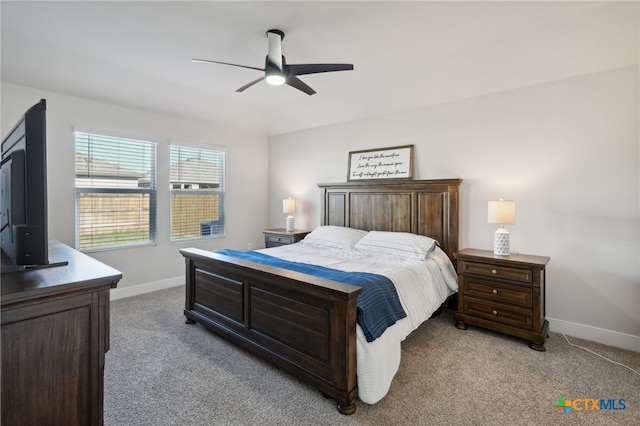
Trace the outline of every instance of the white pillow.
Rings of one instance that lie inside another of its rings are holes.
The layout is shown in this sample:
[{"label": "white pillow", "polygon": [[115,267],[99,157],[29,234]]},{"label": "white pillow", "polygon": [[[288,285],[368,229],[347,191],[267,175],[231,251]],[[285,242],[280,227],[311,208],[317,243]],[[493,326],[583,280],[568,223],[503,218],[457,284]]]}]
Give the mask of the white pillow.
[{"label": "white pillow", "polygon": [[351,249],[361,238],[367,234],[367,231],[352,228],[328,225],[318,227],[306,236],[301,242],[302,244],[323,247],[328,247],[346,249]]},{"label": "white pillow", "polygon": [[371,231],[355,244],[354,249],[361,252],[374,255],[391,255],[413,260],[424,260],[429,253],[435,249],[437,241],[431,238],[425,236],[403,232]]}]

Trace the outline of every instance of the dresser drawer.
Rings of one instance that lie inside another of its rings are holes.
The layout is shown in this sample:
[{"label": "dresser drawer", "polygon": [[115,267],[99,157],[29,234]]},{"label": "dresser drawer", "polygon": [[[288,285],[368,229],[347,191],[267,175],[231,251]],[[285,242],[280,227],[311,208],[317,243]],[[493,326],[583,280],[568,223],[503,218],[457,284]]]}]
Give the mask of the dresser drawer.
[{"label": "dresser drawer", "polygon": [[493,282],[479,280],[469,277],[465,277],[462,281],[463,291],[466,296],[484,299],[493,302],[504,303],[530,309],[532,308],[532,291],[530,287],[513,285],[509,285]]},{"label": "dresser drawer", "polygon": [[523,309],[498,303],[494,303],[484,300],[471,297],[465,297],[463,302],[463,314],[487,320],[495,323],[499,323],[527,330],[532,330],[533,319],[531,309]]},{"label": "dresser drawer", "polygon": [[466,260],[462,262],[462,269],[459,273],[485,276],[493,278],[497,278],[530,284],[532,281],[533,274],[531,269],[514,267],[510,267],[487,263],[474,262]]}]

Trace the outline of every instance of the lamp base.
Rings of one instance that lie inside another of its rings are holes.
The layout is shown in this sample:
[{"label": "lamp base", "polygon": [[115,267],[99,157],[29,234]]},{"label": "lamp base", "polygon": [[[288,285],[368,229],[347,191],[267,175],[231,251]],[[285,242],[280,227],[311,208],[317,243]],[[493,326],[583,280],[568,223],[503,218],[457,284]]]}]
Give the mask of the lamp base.
[{"label": "lamp base", "polygon": [[286,219],[286,232],[293,232],[295,228],[294,227],[294,217],[291,215],[289,215]]},{"label": "lamp base", "polygon": [[495,231],[494,236],[494,254],[501,256],[508,256],[510,252],[510,243],[509,232],[504,228],[500,228]]}]

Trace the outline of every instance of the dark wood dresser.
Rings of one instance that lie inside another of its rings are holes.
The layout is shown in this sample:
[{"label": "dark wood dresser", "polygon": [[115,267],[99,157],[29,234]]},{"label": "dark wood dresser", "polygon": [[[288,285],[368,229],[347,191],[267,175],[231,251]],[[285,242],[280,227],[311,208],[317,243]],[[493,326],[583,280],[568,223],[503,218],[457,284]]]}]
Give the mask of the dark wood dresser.
[{"label": "dark wood dresser", "polygon": [[49,254],[52,261],[68,261],[67,265],[2,274],[1,279],[1,406],[2,425],[103,425],[103,386],[105,354],[109,347],[109,291],[116,286],[122,276],[120,272],[59,242],[50,241]]},{"label": "dark wood dresser", "polygon": [[457,264],[459,291],[457,312],[455,316],[457,329],[466,329],[468,324],[477,326],[529,340],[531,348],[540,351],[545,351],[544,343],[548,333],[548,323],[545,317],[545,269],[550,257],[516,254],[502,256],[494,255],[493,251],[470,249],[465,249],[455,253]]}]

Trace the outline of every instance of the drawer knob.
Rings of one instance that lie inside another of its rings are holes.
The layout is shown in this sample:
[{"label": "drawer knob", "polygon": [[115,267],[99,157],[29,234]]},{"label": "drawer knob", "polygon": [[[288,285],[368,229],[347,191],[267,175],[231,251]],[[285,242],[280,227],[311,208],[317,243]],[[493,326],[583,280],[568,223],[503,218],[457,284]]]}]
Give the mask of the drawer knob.
[{"label": "drawer knob", "polygon": [[498,294],[498,290],[497,289],[493,289],[492,292],[494,294]]},{"label": "drawer knob", "polygon": [[497,315],[498,314],[497,310],[493,310],[492,313],[493,315]]},{"label": "drawer knob", "polygon": [[496,269],[492,269],[491,273],[495,275],[496,274],[498,273]]}]

